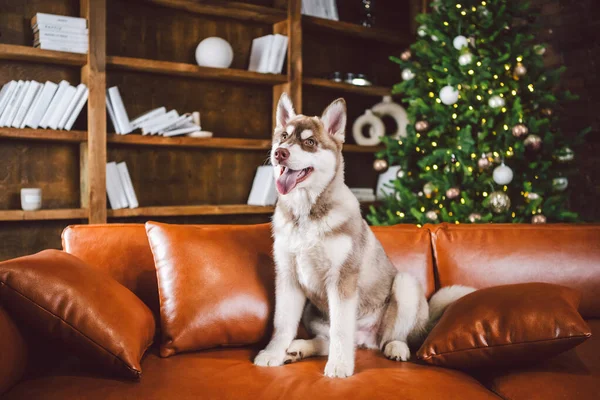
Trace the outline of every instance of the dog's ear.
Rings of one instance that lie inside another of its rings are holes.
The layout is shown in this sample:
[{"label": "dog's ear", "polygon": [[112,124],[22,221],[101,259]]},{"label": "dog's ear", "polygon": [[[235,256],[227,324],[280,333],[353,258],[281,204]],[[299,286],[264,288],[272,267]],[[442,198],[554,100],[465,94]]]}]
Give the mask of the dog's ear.
[{"label": "dog's ear", "polygon": [[347,117],[345,100],[343,98],[339,98],[331,103],[325,110],[322,115],[321,119],[324,125],[325,130],[336,139],[342,142],[345,140],[345,130]]},{"label": "dog's ear", "polygon": [[276,116],[276,121],[277,127],[285,127],[290,120],[296,116],[292,103],[288,95],[284,92],[281,96],[278,103],[277,107]]}]

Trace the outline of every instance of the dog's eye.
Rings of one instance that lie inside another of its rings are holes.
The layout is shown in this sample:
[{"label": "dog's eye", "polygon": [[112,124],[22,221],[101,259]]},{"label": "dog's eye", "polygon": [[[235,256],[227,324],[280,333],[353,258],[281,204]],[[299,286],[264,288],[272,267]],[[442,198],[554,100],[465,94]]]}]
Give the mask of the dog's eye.
[{"label": "dog's eye", "polygon": [[304,141],[305,145],[312,147],[316,144],[314,140],[315,139],[309,138]]},{"label": "dog's eye", "polygon": [[281,140],[283,140],[287,139],[288,135],[287,133],[282,133],[281,136]]}]

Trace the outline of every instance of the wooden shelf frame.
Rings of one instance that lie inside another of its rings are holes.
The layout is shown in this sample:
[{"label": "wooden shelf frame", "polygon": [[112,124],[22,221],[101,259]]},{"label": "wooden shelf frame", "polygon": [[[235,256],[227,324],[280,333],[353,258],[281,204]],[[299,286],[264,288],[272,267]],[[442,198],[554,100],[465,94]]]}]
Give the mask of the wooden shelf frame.
[{"label": "wooden shelf frame", "polygon": [[308,86],[333,90],[339,92],[355,93],[370,96],[382,96],[391,95],[391,88],[387,87],[371,85],[372,86],[362,86],[354,85],[342,82],[335,82],[330,80],[318,78],[307,78],[309,77],[303,79],[303,83]]},{"label": "wooden shelf frame", "polygon": [[71,66],[84,66],[87,62],[86,55],[82,54],[44,50],[27,46],[4,44],[0,44],[0,60],[24,61]]},{"label": "wooden shelf frame", "polygon": [[181,216],[194,216],[217,215],[244,215],[267,214],[272,214],[275,207],[267,206],[252,206],[240,204],[234,205],[197,205],[175,206],[165,206],[143,207],[131,209],[108,210],[108,216],[112,218],[141,217],[158,217]]},{"label": "wooden shelf frame", "polygon": [[0,221],[29,221],[52,220],[65,220],[86,219],[88,215],[88,210],[80,208],[78,209],[47,209],[35,211],[9,210],[0,210]]}]

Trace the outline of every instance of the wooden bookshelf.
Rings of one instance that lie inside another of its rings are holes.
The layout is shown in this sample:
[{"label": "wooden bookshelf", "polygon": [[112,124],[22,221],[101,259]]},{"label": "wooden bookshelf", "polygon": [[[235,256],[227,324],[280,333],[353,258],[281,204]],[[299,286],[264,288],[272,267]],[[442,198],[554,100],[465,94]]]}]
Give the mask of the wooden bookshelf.
[{"label": "wooden bookshelf", "polygon": [[376,42],[399,46],[406,46],[412,42],[412,36],[395,31],[370,27],[364,27],[360,25],[341,21],[335,21],[309,16],[302,16],[302,24],[309,30],[319,30],[328,33],[334,33],[340,35],[369,40]]},{"label": "wooden bookshelf", "polygon": [[265,206],[251,206],[250,205],[207,205],[185,206],[167,206],[141,207],[133,209],[108,210],[108,217],[158,217],[181,216],[227,215],[241,215],[264,214],[272,214],[275,207]]},{"label": "wooden bookshelf", "polygon": [[196,148],[219,149],[244,150],[265,150],[270,148],[271,144],[270,140],[247,139],[227,138],[202,138],[180,137],[145,136],[137,134],[120,135],[110,134],[107,140],[109,144],[129,145],[152,146],[183,147]]},{"label": "wooden bookshelf", "polygon": [[32,211],[12,210],[0,210],[0,221],[32,221],[55,220],[83,219],[87,218],[87,209],[47,209],[45,210]]},{"label": "wooden bookshelf", "polygon": [[81,54],[44,50],[27,46],[7,44],[0,44],[0,60],[25,61],[40,63],[74,66],[82,66],[86,64],[86,55]]},{"label": "wooden bookshelf", "polygon": [[62,142],[71,143],[79,143],[87,141],[87,132],[83,131],[69,131],[37,129],[0,128],[0,139],[30,140],[35,141]]},{"label": "wooden bookshelf", "polygon": [[303,79],[303,84],[314,87],[329,89],[336,92],[343,93],[353,93],[370,96],[385,96],[391,94],[391,88],[387,87],[371,85],[372,86],[362,86],[354,85],[342,82],[335,82],[330,80],[317,78],[309,78],[307,77]]}]

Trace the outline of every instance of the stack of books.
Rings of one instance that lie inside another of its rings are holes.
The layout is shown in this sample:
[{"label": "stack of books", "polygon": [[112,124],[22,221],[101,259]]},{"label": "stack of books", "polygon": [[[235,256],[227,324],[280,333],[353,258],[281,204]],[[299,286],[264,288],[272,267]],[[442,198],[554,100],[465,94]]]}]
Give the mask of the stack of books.
[{"label": "stack of books", "polygon": [[81,112],[88,98],[88,88],[83,84],[74,87],[64,80],[57,84],[49,81],[42,83],[35,81],[9,81],[0,91],[0,127],[24,128],[29,127],[34,129],[45,128],[70,130]]},{"label": "stack of books", "polygon": [[250,193],[247,203],[248,205],[261,206],[266,206],[275,205],[277,198],[277,193],[275,185],[274,172],[273,166],[269,165],[264,166],[259,166],[256,173]]},{"label": "stack of books", "polygon": [[359,202],[374,202],[376,199],[375,193],[373,189],[371,188],[350,188],[351,191],[355,196]]},{"label": "stack of books", "polygon": [[86,54],[88,53],[88,37],[87,20],[83,18],[72,17],[41,13],[36,13],[31,21],[34,37],[34,47],[41,49]]},{"label": "stack of books", "polygon": [[281,74],[287,52],[288,42],[288,37],[280,34],[273,34],[253,39],[249,67],[249,71],[265,73]]},{"label": "stack of books", "polygon": [[166,107],[160,107],[147,112],[133,120],[130,120],[119,91],[118,87],[112,87],[107,90],[106,102],[107,104],[107,112],[114,128],[117,134],[125,135],[139,129],[143,135],[161,135],[167,137],[186,135],[194,137],[212,137],[212,132],[201,131],[199,112],[180,114],[175,110],[167,111]]},{"label": "stack of books", "polygon": [[126,163],[122,162],[118,163],[114,162],[110,162],[106,164],[106,189],[110,207],[113,209],[132,208],[137,208],[139,205]]},{"label": "stack of books", "polygon": [[394,182],[397,178],[397,175],[401,168],[400,166],[390,166],[387,170],[379,175],[377,185],[376,196],[378,200],[384,200],[388,197],[393,195],[395,191],[394,188]]},{"label": "stack of books", "polygon": [[327,19],[334,20],[338,21],[339,19],[337,7],[336,0],[303,0],[302,3],[301,14]]}]

